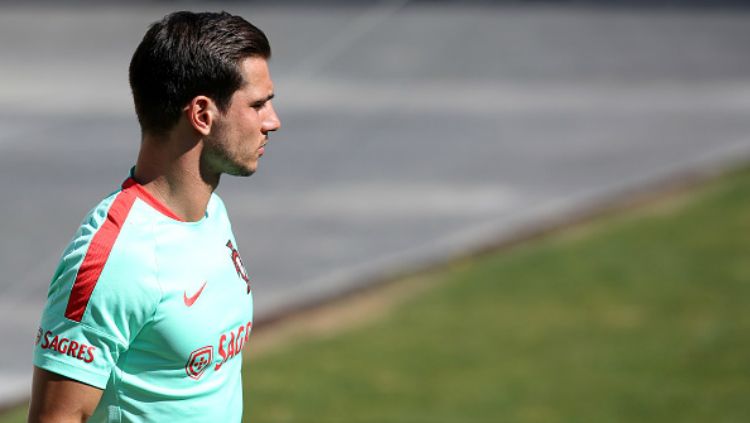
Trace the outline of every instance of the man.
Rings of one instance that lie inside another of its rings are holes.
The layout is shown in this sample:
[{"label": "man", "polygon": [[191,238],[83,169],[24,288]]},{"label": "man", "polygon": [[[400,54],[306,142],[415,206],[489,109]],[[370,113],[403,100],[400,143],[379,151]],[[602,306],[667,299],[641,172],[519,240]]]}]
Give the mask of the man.
[{"label": "man", "polygon": [[271,101],[274,95],[267,64],[271,51],[264,33],[243,19],[229,14],[177,12],[152,25],[135,52],[130,65],[130,81],[142,134],[140,153],[131,174],[119,190],[103,200],[88,215],[64,253],[52,280],[34,351],[34,376],[29,421],[137,421],[176,422],[241,421],[242,407],[240,352],[249,337],[252,325],[252,298],[249,279],[240,257],[222,201],[215,193],[221,174],[248,176],[255,172],[270,134],[281,126]]}]

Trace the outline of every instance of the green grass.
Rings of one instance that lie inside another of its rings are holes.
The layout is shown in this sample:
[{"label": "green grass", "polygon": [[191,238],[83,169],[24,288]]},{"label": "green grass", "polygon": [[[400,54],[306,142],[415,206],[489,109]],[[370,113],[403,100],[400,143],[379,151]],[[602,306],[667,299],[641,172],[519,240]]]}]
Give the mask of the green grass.
[{"label": "green grass", "polygon": [[[728,175],[685,196],[570,229],[524,245],[454,264],[431,275],[431,288],[394,308],[384,317],[332,336],[300,340],[245,364],[246,421],[259,422],[750,422],[750,239],[750,169]],[[0,423],[24,421],[0,418]]]},{"label": "green grass", "polygon": [[27,406],[22,406],[11,410],[1,416],[0,417],[0,422],[5,423],[25,423],[27,415]]}]

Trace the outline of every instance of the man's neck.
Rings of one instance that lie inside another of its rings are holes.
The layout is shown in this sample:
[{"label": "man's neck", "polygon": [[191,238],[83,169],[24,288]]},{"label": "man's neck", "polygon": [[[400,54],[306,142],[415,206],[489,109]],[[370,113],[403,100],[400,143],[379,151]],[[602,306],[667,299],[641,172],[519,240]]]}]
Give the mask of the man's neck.
[{"label": "man's neck", "polygon": [[218,185],[220,175],[206,174],[205,170],[201,169],[201,156],[202,142],[192,139],[192,134],[173,131],[167,139],[160,139],[144,136],[133,176],[135,180],[179,217],[186,221],[198,221],[205,216],[208,202],[212,193]]}]

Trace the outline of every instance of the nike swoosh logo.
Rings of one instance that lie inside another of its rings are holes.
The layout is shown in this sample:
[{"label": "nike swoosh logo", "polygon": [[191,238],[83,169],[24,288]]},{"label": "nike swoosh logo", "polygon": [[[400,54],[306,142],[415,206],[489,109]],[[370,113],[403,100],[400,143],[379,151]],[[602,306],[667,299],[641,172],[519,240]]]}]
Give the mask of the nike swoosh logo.
[{"label": "nike swoosh logo", "polygon": [[204,281],[204,282],[200,289],[193,295],[189,297],[187,295],[186,290],[183,295],[184,295],[183,299],[186,306],[188,307],[192,306],[201,294],[207,283],[207,281]]}]

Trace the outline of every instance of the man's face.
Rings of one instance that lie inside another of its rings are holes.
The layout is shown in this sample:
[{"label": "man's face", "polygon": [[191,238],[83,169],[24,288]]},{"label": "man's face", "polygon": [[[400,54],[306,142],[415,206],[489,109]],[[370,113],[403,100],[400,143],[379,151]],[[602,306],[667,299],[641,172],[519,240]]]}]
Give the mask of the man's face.
[{"label": "man's face", "polygon": [[225,113],[219,113],[212,125],[210,134],[204,140],[204,159],[214,172],[248,177],[256,171],[259,158],[263,155],[269,132],[280,129],[280,121],[272,105],[273,87],[266,59],[256,57],[250,57],[240,61],[240,69],[246,83],[235,92]]}]

